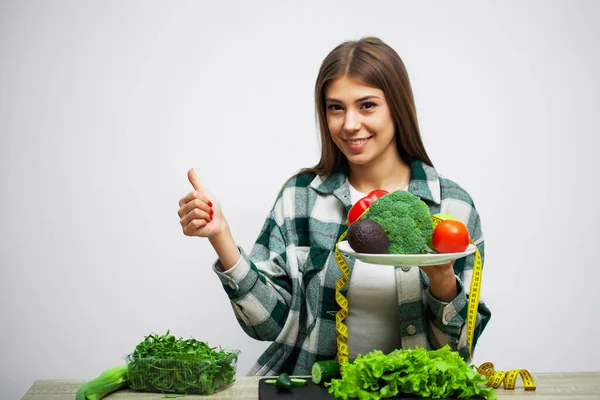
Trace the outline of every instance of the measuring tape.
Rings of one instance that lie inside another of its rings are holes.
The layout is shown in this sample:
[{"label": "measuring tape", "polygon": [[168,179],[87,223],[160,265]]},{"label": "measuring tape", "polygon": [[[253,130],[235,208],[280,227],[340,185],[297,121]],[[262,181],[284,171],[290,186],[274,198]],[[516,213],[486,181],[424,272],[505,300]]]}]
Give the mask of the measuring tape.
[{"label": "measuring tape", "polygon": [[[348,338],[348,328],[343,322],[348,314],[348,302],[344,295],[340,291],[345,287],[349,280],[349,266],[336,245],[335,251],[337,264],[342,274],[336,283],[336,288],[335,295],[336,301],[340,308],[335,316],[336,320],[336,327],[338,334],[337,340],[338,354],[338,360],[341,372],[343,364],[347,362],[349,353],[347,344]],[[347,234],[347,229],[339,238],[338,243],[344,240]]]},{"label": "measuring tape", "polygon": [[[340,308],[335,316],[336,320],[338,357],[341,372],[343,373],[342,367],[348,360],[349,352],[347,343],[348,339],[348,327],[343,322],[348,314],[348,301],[341,291],[348,283],[350,267],[336,245],[335,252],[337,265],[342,274],[336,283],[335,299]],[[472,361],[472,350],[482,278],[482,259],[479,250],[475,245],[476,249],[469,294],[467,317],[467,343],[470,357]],[[492,362],[487,362],[477,368],[477,372],[488,379],[488,386],[498,388],[503,382],[505,389],[514,389],[517,376],[521,376],[526,390],[536,390],[531,374],[525,369],[518,369],[507,371],[495,371]],[[434,229],[443,219],[432,216],[433,225]],[[347,234],[347,230],[338,238],[338,243],[344,240]],[[475,246],[474,240],[469,241]]]},{"label": "measuring tape", "polygon": [[477,368],[477,372],[488,379],[487,385],[497,389],[500,385],[504,384],[504,389],[514,390],[516,382],[518,376],[521,376],[524,386],[525,391],[535,391],[536,387],[533,379],[530,373],[525,369],[515,369],[508,371],[496,371],[493,364],[490,362],[486,362]]}]

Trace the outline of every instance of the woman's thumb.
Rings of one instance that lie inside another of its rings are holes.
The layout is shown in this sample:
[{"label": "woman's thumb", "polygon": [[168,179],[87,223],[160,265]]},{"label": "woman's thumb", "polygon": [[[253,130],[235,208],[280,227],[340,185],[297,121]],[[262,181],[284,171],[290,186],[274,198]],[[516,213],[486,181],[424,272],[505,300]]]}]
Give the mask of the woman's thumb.
[{"label": "woman's thumb", "polygon": [[203,185],[201,184],[197,175],[194,169],[190,169],[188,172],[188,178],[190,183],[191,183],[195,190],[204,193],[205,189]]}]

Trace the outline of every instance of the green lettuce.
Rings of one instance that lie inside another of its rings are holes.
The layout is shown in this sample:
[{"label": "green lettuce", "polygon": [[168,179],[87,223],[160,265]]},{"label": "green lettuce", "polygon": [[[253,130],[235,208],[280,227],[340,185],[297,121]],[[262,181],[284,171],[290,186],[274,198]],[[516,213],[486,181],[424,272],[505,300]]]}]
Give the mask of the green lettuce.
[{"label": "green lettuce", "polygon": [[342,378],[326,383],[329,393],[340,399],[378,400],[384,398],[389,398],[402,394],[410,394],[422,397],[437,398],[457,397],[462,398],[478,397],[490,400],[496,399],[493,388],[484,386],[487,379],[475,371],[473,367],[469,366],[459,354],[452,351],[447,345],[440,349],[428,351],[422,348],[396,350],[386,355],[381,351],[375,350],[363,356],[359,355],[352,364],[348,363],[344,364]]}]

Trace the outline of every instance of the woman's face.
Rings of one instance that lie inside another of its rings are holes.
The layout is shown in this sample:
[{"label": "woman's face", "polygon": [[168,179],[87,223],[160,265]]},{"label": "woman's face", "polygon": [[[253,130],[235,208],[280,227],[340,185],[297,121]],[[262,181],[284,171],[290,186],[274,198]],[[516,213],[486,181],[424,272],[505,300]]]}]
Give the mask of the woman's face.
[{"label": "woman's face", "polygon": [[333,81],[327,86],[325,93],[325,103],[328,126],[332,139],[351,164],[360,165],[366,165],[380,158],[397,154],[395,142],[395,126],[386,100],[382,90],[366,85],[355,79],[344,76]]}]

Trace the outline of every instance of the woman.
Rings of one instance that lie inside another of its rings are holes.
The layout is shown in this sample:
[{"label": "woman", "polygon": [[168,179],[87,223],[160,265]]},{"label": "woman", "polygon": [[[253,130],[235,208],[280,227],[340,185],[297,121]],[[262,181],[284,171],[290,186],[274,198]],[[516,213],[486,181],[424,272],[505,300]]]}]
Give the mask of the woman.
[{"label": "woman", "polygon": [[[339,308],[335,300],[335,283],[341,274],[335,260],[335,244],[346,228],[344,224],[351,205],[373,189],[383,189],[389,192],[404,189],[420,197],[429,207],[431,214],[442,212],[452,214],[466,224],[483,257],[484,244],[478,214],[469,195],[457,184],[438,175],[424,148],[420,135],[411,87],[403,62],[394,50],[376,37],[340,44],[323,61],[316,83],[315,97],[321,132],[322,153],[320,162],[313,168],[307,168],[290,179],[281,190],[256,242],[249,255],[235,244],[227,222],[216,199],[202,186],[193,170],[188,171],[188,177],[195,190],[180,200],[179,217],[185,235],[207,237],[219,257],[214,267],[233,306],[237,319],[246,333],[255,339],[273,342],[260,357],[249,373],[259,375],[275,375],[284,372],[296,375],[309,375],[314,361],[336,358],[336,339],[335,314]],[[394,349],[416,347],[437,348],[448,344],[470,362],[466,341],[467,295],[474,259],[473,255],[444,265],[415,268],[373,266],[350,258],[351,279],[344,292],[350,304],[350,312],[346,320],[349,331],[348,345],[351,357],[376,349],[388,352]],[[489,309],[480,301],[474,341],[479,337],[490,317]]]}]

